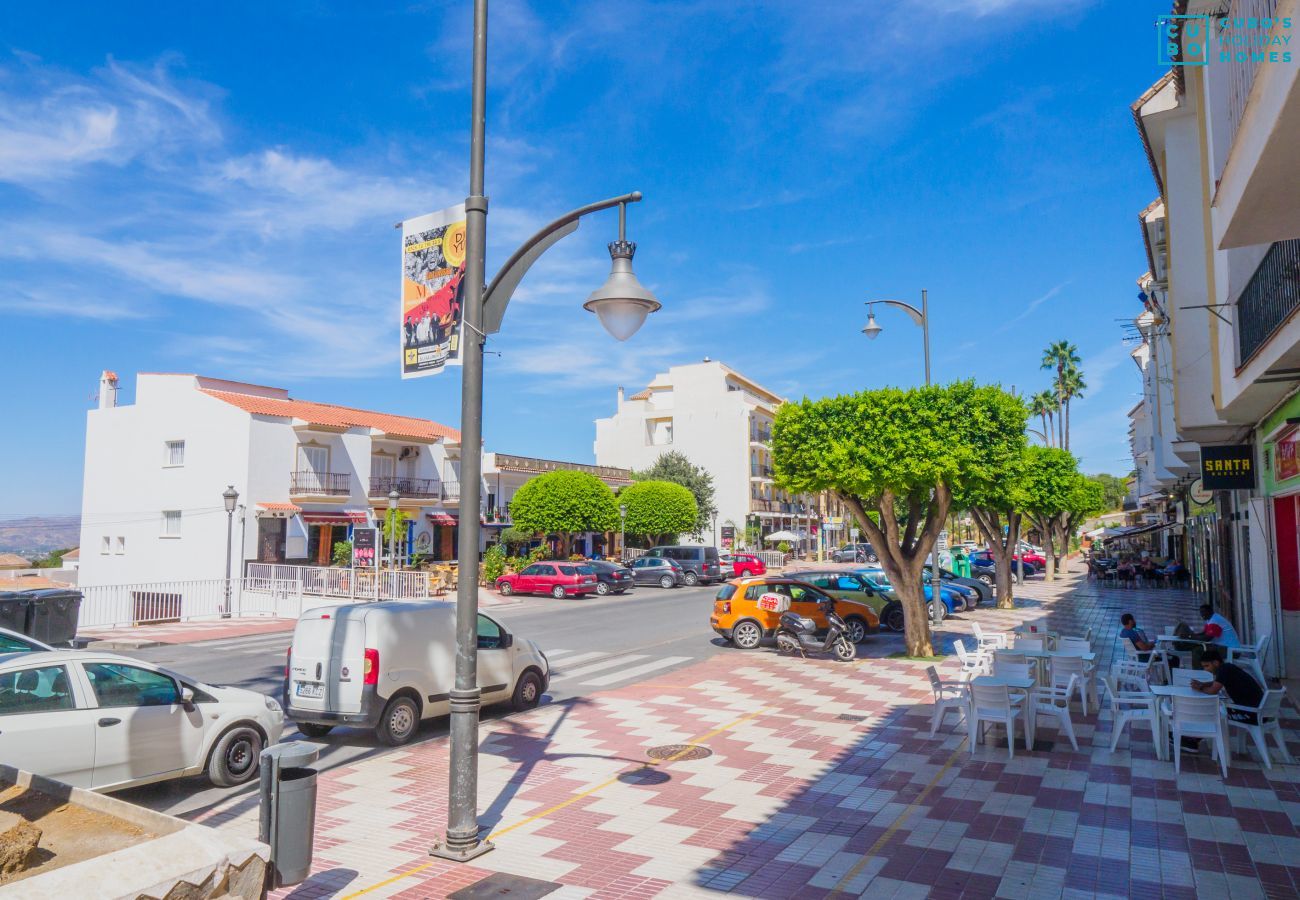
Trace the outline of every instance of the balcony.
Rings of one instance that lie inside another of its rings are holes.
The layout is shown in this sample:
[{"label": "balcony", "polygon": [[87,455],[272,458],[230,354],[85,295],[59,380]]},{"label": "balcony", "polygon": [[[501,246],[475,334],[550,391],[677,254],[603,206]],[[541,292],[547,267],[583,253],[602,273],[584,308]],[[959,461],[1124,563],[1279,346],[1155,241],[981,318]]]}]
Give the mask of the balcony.
[{"label": "balcony", "polygon": [[779,502],[761,498],[751,498],[751,510],[761,512],[779,512]]},{"label": "balcony", "polygon": [[1238,299],[1236,329],[1240,362],[1238,366],[1245,366],[1300,306],[1300,238],[1273,244]]},{"label": "balcony", "polygon": [[773,478],[773,469],[771,466],[751,464],[751,477],[769,480]]},{"label": "balcony", "polygon": [[350,473],[338,473],[314,471],[293,471],[291,475],[290,496],[295,498],[300,497],[345,497],[351,494]]},{"label": "balcony", "polygon": [[751,430],[749,439],[751,444],[757,444],[767,446],[771,443],[771,430]]},{"label": "balcony", "polygon": [[369,480],[369,497],[374,498],[386,498],[394,489],[404,499],[438,499],[441,495],[439,482],[433,479],[399,477],[391,476],[371,476]]},{"label": "balcony", "polygon": [[444,501],[459,501],[460,497],[460,485],[458,481],[453,481],[443,480],[441,483],[441,499]]}]

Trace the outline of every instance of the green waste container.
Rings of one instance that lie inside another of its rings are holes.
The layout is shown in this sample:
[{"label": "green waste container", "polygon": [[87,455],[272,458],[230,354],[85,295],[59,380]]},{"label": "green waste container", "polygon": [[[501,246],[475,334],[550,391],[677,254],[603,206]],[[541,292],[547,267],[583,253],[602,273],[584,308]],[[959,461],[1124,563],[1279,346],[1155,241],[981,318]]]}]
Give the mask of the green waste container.
[{"label": "green waste container", "polygon": [[82,594],[78,591],[58,588],[22,591],[30,603],[25,634],[51,645],[71,645],[76,637]]}]

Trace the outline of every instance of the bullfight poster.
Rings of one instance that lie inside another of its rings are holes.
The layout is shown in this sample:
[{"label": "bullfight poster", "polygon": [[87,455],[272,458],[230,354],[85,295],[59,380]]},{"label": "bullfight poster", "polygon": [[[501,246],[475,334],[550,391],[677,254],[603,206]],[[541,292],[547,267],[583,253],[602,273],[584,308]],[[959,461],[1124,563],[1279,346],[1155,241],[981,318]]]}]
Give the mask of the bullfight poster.
[{"label": "bullfight poster", "polygon": [[466,255],[466,210],[463,204],[402,222],[402,291],[401,306],[402,378],[410,378],[438,374],[448,365],[458,365],[461,344],[462,294]]}]

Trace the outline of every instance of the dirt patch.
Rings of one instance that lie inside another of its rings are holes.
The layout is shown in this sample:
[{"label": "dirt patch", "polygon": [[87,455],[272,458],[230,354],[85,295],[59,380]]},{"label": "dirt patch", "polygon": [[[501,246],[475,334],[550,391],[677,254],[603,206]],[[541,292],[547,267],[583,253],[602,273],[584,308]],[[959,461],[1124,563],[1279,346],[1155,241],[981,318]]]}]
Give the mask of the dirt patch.
[{"label": "dirt patch", "polygon": [[27,854],[25,865],[16,871],[0,875],[0,884],[9,884],[24,878],[108,854],[158,836],[126,820],[69,803],[64,799],[35,790],[13,785],[0,789],[0,831],[18,828],[20,832],[30,834],[22,825],[38,830],[39,841],[35,849]]}]

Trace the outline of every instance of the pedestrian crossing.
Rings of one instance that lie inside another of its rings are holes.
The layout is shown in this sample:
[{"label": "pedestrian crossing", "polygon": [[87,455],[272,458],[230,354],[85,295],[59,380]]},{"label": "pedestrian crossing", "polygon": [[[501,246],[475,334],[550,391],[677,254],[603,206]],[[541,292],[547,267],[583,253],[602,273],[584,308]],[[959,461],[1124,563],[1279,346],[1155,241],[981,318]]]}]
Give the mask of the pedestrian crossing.
[{"label": "pedestrian crossing", "polygon": [[602,652],[584,652],[567,649],[545,649],[544,652],[551,666],[551,684],[567,688],[577,685],[593,687],[605,687],[632,680],[693,661],[693,656],[655,656],[651,654],[610,654]]},{"label": "pedestrian crossing", "polygon": [[195,643],[190,646],[204,650],[217,650],[224,654],[243,655],[264,654],[270,650],[286,651],[292,642],[293,636],[292,632],[282,632],[264,635],[250,635]]}]

